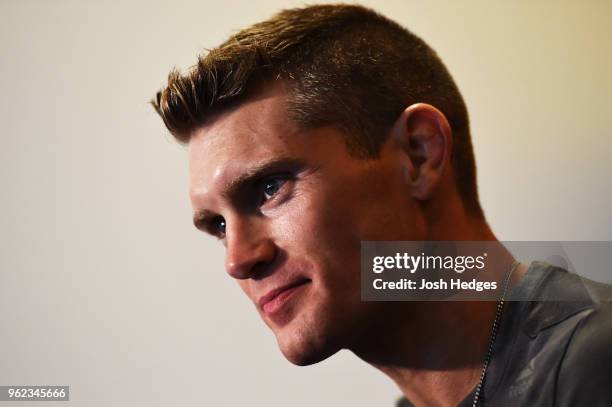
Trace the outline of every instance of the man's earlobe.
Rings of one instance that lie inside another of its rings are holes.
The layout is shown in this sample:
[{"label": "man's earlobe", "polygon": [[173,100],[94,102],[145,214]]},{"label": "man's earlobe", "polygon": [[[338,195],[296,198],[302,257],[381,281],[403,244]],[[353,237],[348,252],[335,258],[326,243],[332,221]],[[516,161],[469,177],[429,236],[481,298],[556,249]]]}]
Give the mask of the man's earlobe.
[{"label": "man's earlobe", "polygon": [[412,195],[415,199],[424,200],[429,199],[440,182],[450,163],[450,154],[452,150],[452,133],[445,115],[430,104],[418,103],[410,106],[402,112],[393,127],[391,135],[405,156],[405,160],[402,166],[404,178],[410,185]]}]

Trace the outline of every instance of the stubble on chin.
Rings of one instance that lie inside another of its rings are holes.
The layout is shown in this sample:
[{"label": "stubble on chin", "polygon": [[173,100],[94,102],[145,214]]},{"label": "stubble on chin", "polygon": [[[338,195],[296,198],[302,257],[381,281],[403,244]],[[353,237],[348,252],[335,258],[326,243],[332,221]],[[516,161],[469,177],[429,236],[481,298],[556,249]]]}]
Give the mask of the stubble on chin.
[{"label": "stubble on chin", "polygon": [[330,333],[325,325],[326,321],[321,320],[314,315],[316,313],[303,312],[296,316],[290,323],[283,327],[275,330],[278,345],[285,358],[294,365],[303,366],[311,365],[322,361],[330,357],[340,350],[331,339]]}]

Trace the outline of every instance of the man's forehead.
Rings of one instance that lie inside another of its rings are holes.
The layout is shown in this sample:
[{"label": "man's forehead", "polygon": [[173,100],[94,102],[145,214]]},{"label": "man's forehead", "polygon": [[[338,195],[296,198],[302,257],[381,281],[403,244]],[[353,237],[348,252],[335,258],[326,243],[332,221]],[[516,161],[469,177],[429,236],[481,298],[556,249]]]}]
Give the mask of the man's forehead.
[{"label": "man's forehead", "polygon": [[292,146],[296,141],[295,136],[297,129],[286,113],[284,93],[275,91],[251,100],[228,112],[221,115],[211,123],[199,129],[193,133],[189,142],[189,168],[191,184],[191,192],[199,195],[209,191],[213,188],[229,183],[249,168],[260,165],[260,163],[291,154]]},{"label": "man's forehead", "polygon": [[252,98],[220,114],[208,123],[193,132],[189,144],[190,149],[237,148],[251,140],[277,134],[282,134],[296,131],[293,121],[289,119],[286,106],[287,96],[284,91],[275,88]]}]

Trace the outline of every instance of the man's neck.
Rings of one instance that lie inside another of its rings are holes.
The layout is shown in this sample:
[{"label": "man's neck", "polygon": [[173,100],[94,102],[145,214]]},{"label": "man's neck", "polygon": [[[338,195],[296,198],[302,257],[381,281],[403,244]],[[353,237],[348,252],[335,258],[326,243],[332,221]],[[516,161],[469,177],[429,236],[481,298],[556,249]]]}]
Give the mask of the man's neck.
[{"label": "man's neck", "polygon": [[[455,406],[468,396],[478,384],[489,341],[496,310],[496,301],[429,301],[425,302],[393,302],[381,304],[381,318],[376,318],[350,349],[359,357],[388,375],[399,387],[406,397],[416,406]],[[508,271],[514,259],[504,246],[499,243],[490,259],[494,259],[488,272],[502,276]],[[434,240],[477,240],[498,241],[484,222],[475,228],[459,228],[454,230],[471,230],[475,233],[452,236],[437,236]],[[522,265],[515,273],[512,280],[516,284],[527,270]]]},{"label": "man's neck", "polygon": [[368,337],[351,349],[355,354],[387,375],[395,382],[407,398],[417,406],[455,406],[465,398],[477,384],[488,343],[490,327],[494,319],[495,309],[495,302],[406,302],[401,304],[396,303],[385,312],[385,321],[381,321],[377,327],[370,327],[369,332],[377,332],[376,338]]}]

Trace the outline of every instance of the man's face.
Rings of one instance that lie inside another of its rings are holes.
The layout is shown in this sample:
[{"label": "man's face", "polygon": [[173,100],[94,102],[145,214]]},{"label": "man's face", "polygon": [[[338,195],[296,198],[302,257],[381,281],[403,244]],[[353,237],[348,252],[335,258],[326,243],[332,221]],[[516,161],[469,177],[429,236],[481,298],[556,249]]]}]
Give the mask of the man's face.
[{"label": "man's face", "polygon": [[417,228],[416,205],[410,198],[401,170],[402,152],[386,143],[378,160],[356,160],[347,152],[344,134],[332,126],[301,132],[289,118],[285,108],[286,95],[281,89],[268,92],[222,115],[193,134],[189,144],[191,196],[198,227],[219,237],[226,248],[226,269],[253,302],[262,318],[275,334],[281,350],[290,361],[297,364],[314,363],[359,340],[367,331],[381,305],[360,301],[360,241],[365,240],[418,240],[423,228]]}]

